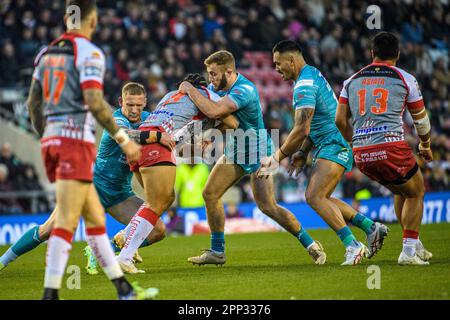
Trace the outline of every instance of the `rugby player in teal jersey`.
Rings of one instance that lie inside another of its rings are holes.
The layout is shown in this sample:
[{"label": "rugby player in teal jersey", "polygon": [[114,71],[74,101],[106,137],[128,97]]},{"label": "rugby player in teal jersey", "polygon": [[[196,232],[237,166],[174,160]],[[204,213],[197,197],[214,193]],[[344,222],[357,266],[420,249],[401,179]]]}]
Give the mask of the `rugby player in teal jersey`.
[{"label": "rugby player in teal jersey", "polygon": [[203,194],[205,202],[208,220],[211,231],[211,247],[199,256],[187,258],[189,262],[200,265],[207,264],[223,265],[226,261],[224,232],[225,222],[225,214],[221,199],[224,193],[245,175],[250,174],[253,193],[256,202],[260,210],[279,224],[298,239],[311,256],[316,264],[324,264],[326,260],[326,255],[320,243],[313,240],[292,213],[286,209],[278,205],[275,199],[272,179],[267,180],[257,179],[255,172],[259,169],[261,155],[267,156],[271,151],[271,140],[268,136],[263,121],[259,95],[255,85],[242,75],[237,73],[234,58],[230,52],[224,50],[213,53],[206,59],[205,63],[211,84],[209,87],[222,97],[219,101],[213,101],[204,97],[194,86],[187,82],[183,82],[180,87],[180,92],[188,94],[190,98],[206,117],[213,119],[218,119],[232,114],[239,122],[239,130],[249,138],[243,138],[245,145],[240,145],[236,138],[228,139],[224,154],[217,162],[213,168],[206,184]]},{"label": "rugby player in teal jersey", "polygon": [[[132,191],[131,182],[132,174],[129,169],[125,156],[117,143],[105,130],[100,143],[94,170],[94,183],[101,202],[103,206],[109,214],[122,224],[127,225],[144,201]],[[119,127],[124,129],[133,140],[140,142],[140,133],[137,129],[142,120],[146,118],[149,113],[143,110],[146,105],[146,92],[144,87],[138,83],[130,82],[123,87],[121,97],[119,101],[121,108],[117,109],[113,114],[115,121]],[[0,270],[4,268],[18,257],[35,248],[41,243],[48,240],[54,224],[55,218],[54,211],[45,223],[30,229],[0,258]],[[159,241],[165,237],[165,227],[163,221],[159,222],[140,247],[144,247]],[[87,270],[88,274],[98,274],[97,263],[89,247],[84,250],[88,259]],[[116,234],[111,242],[116,252],[120,251],[126,237],[127,228]],[[159,143],[171,149],[175,146],[170,134],[163,133]],[[157,142],[156,131],[148,139],[148,143]],[[140,258],[137,253],[135,256],[139,262]]]},{"label": "rugby player in teal jersey", "polygon": [[[290,174],[299,173],[305,164],[309,151],[314,147],[313,169],[309,181],[305,196],[307,202],[327,223],[337,234],[346,248],[345,260],[341,265],[354,265],[359,263],[363,257],[371,257],[379,250],[388,231],[387,227],[382,224],[374,222],[356,211],[344,202],[331,196],[344,172],[352,170],[353,156],[351,148],[341,134],[335,123],[335,116],[337,105],[337,100],[330,86],[318,69],[306,64],[299,46],[294,41],[284,40],[275,45],[273,49],[273,61],[276,69],[285,81],[294,81],[293,104],[295,112],[295,124],[284,144],[270,157],[263,159],[261,168],[257,175],[261,177],[267,177],[278,165],[284,158],[292,156],[291,161]],[[369,249],[357,240],[347,225],[346,220],[366,232]]]}]

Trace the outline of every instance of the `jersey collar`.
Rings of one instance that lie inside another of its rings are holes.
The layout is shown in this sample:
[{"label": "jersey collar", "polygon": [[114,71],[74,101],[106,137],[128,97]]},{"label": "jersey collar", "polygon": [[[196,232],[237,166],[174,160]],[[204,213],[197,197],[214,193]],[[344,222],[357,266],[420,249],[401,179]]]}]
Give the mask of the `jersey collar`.
[{"label": "jersey collar", "polygon": [[306,64],[305,64],[303,68],[301,70],[295,82],[294,81],[294,85],[298,82],[303,72],[306,68],[306,67],[310,65]]}]

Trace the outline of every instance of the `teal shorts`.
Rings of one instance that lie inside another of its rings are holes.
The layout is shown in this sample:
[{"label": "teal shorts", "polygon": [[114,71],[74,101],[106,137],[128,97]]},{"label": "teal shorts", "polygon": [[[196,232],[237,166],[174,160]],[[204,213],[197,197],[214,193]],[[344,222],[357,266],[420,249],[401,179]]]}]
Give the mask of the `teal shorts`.
[{"label": "teal shorts", "polygon": [[[225,148],[225,155],[227,158],[228,163],[233,163],[238,165],[244,170],[246,174],[251,174],[256,172],[260,167],[261,163],[261,159],[265,157],[271,156],[274,149],[273,143],[271,139],[268,139],[267,142],[262,144],[258,147],[251,149],[248,145],[244,146],[247,152],[242,152],[234,146],[230,148]],[[264,152],[260,152],[260,148],[263,148]]]},{"label": "teal shorts", "polygon": [[342,136],[341,134],[332,134],[332,135],[319,143],[316,147],[313,154],[313,165],[315,165],[316,161],[320,158],[332,161],[343,166],[346,172],[352,171],[353,161],[353,153],[351,148],[347,142]]},{"label": "teal shorts", "polygon": [[118,204],[124,201],[130,197],[135,196],[135,193],[133,192],[130,184],[112,184],[102,179],[97,177],[94,175],[93,181],[100,199],[102,206],[106,209]]}]

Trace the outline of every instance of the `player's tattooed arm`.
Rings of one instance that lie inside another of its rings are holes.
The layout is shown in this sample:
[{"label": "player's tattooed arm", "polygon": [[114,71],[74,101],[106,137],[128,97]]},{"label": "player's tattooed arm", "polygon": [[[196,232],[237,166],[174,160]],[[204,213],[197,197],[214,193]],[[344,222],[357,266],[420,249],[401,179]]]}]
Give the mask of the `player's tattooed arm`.
[{"label": "player's tattooed arm", "polygon": [[298,108],[295,113],[295,122],[294,127],[289,134],[285,142],[277,151],[274,156],[277,161],[280,161],[296,152],[308,137],[310,130],[311,121],[313,117],[314,113],[314,108]]},{"label": "player's tattooed arm", "polygon": [[131,140],[135,141],[136,143],[140,143],[140,137],[141,131],[127,128],[123,127],[126,133],[127,133]]},{"label": "player's tattooed arm", "polygon": [[179,88],[179,92],[187,94],[192,101],[200,110],[207,117],[213,119],[219,119],[227,116],[237,110],[237,106],[231,99],[226,96],[216,102],[209,99],[202,95],[199,90],[195,88],[192,84],[186,81],[183,81]]},{"label": "player's tattooed arm", "polygon": [[104,99],[103,95],[103,91],[99,89],[84,89],[83,92],[84,101],[89,106],[89,110],[98,122],[113,136],[118,132],[119,128],[114,119],[112,115],[112,109],[108,103]]},{"label": "player's tattooed arm", "polygon": [[308,154],[310,152],[314,145],[310,137],[311,136],[307,136],[303,142],[299,150],[300,151],[305,152],[303,153]]},{"label": "player's tattooed arm", "polygon": [[350,125],[351,114],[350,109],[348,105],[344,103],[339,103],[338,107],[337,108],[335,120],[336,125],[345,139],[350,143],[351,143],[353,135],[353,129],[351,123]]},{"label": "player's tattooed arm", "polygon": [[43,134],[45,127],[45,118],[43,112],[43,101],[42,88],[39,82],[33,79],[31,84],[27,101],[27,104],[31,122],[36,131],[41,138]]}]

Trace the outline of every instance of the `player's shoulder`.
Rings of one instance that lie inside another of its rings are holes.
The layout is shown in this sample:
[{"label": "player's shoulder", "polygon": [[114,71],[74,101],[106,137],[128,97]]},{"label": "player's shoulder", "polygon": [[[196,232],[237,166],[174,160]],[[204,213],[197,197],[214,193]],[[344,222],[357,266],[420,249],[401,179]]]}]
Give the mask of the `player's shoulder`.
[{"label": "player's shoulder", "polygon": [[404,80],[406,82],[409,84],[411,83],[415,83],[416,82],[416,78],[411,74],[405,70],[396,66],[391,66],[391,68],[395,70]]},{"label": "player's shoulder", "polygon": [[83,37],[75,37],[74,39],[75,43],[76,43],[79,60],[89,59],[90,60],[99,60],[103,61],[105,60],[105,56],[102,50],[88,39]]},{"label": "player's shoulder", "polygon": [[256,87],[253,82],[252,82],[244,76],[241,74],[239,74],[238,78],[235,83],[231,90],[232,92],[237,91],[234,93],[246,93],[248,94],[257,92]]},{"label": "player's shoulder", "polygon": [[117,125],[123,127],[129,127],[130,125],[130,124],[129,120],[125,117],[121,111],[121,108],[118,108],[117,110],[113,112],[113,117]]},{"label": "player's shoulder", "polygon": [[319,74],[320,76],[320,71],[316,68],[312,66],[308,65],[305,65],[301,71],[296,81],[295,80],[294,90],[296,90],[301,89],[299,88],[305,89],[309,87],[313,87],[318,84],[317,83]]}]

